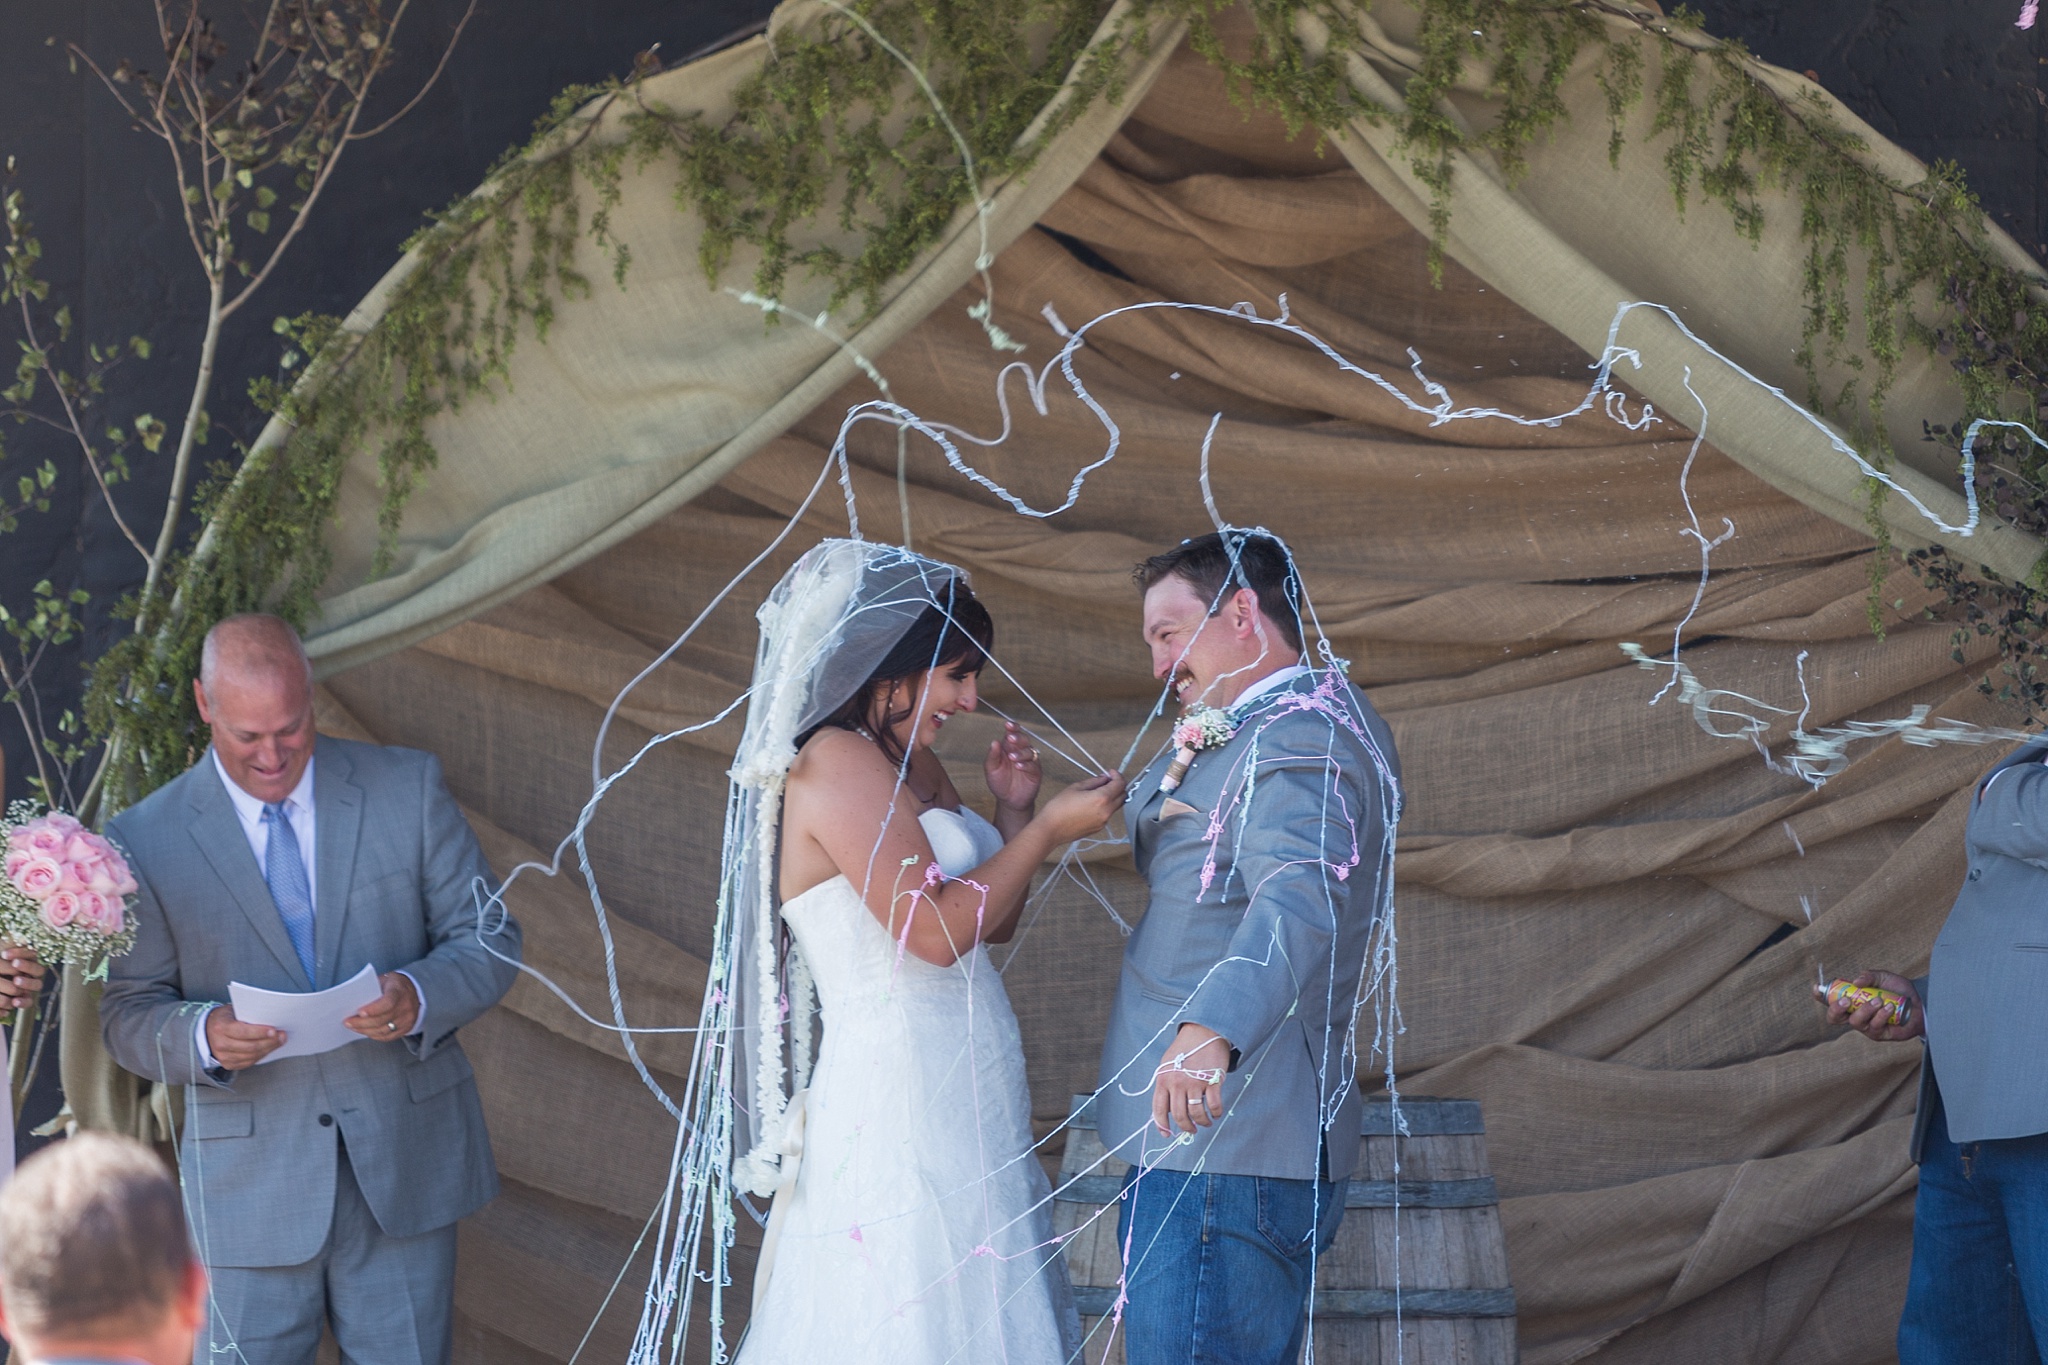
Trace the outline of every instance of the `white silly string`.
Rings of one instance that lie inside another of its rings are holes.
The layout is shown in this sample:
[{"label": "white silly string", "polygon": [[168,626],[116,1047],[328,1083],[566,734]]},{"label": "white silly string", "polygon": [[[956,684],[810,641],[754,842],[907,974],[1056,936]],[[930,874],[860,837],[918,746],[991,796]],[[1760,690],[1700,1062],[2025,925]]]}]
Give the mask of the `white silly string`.
[{"label": "white silly string", "polygon": [[[1431,378],[1412,349],[1410,373],[1429,402],[1418,401],[1386,377],[1350,361],[1290,318],[1284,295],[1273,318],[1252,307],[1153,302],[1113,309],[1070,331],[1054,358],[1036,370],[1020,361],[1005,365],[994,380],[1002,428],[987,438],[922,416],[896,401],[880,369],[831,329],[830,318],[797,316],[774,301],[740,292],[741,302],[796,319],[830,337],[884,396],[849,408],[818,481],[770,545],[710,602],[690,627],[613,700],[593,753],[593,791],[574,828],[546,864],[522,864],[506,883],[528,870],[554,876],[568,847],[575,846],[605,943],[612,1023],[598,1021],[538,972],[526,968],[589,1023],[619,1035],[641,1078],[679,1123],[674,1158],[656,1224],[655,1264],[631,1361],[679,1360],[698,1280],[711,1292],[715,1359],[724,1359],[722,1289],[730,1283],[726,1260],[733,1233],[730,1203],[712,1194],[728,1190],[723,1166],[731,1119],[731,1055],[700,1042],[682,1102],[666,1094],[642,1065],[631,1039],[639,1032],[695,1033],[702,1039],[733,1036],[747,1027],[713,989],[694,1029],[627,1026],[605,909],[584,836],[600,801],[654,747],[724,720],[749,698],[744,692],[709,721],[653,737],[621,767],[601,777],[603,735],[632,687],[673,656],[715,609],[795,531],[836,464],[852,529],[859,534],[847,437],[862,422],[878,421],[931,439],[950,467],[1027,517],[1048,518],[1075,506],[1090,475],[1116,457],[1122,430],[1076,371],[1076,358],[1091,332],[1127,314],[1166,309],[1198,313],[1291,336],[1436,426],[1465,419],[1552,428],[1594,409],[1633,432],[1660,420],[1647,403],[1634,413],[1613,379],[1617,363],[1642,368],[1641,354],[1617,340],[1626,318],[1641,308],[1660,313],[1698,346],[1801,416],[1866,475],[1888,485],[1945,533],[1973,535],[1980,515],[1971,474],[1977,423],[1964,441],[1962,479],[1967,514],[1961,525],[1948,524],[1785,395],[1705,344],[1666,307],[1639,301],[1618,308],[1586,396],[1566,412],[1528,418],[1491,407],[1459,404],[1447,386]],[[1036,508],[964,459],[963,447],[994,448],[1014,430],[1007,383],[1015,370],[1036,412],[1048,414],[1047,389],[1056,368],[1074,397],[1094,414],[1106,435],[1100,452],[1075,473],[1061,502]],[[1839,772],[1849,742],[1894,733],[1912,743],[1992,743],[2011,734],[1948,722],[1928,726],[1921,708],[1907,721],[1798,731],[1790,769],[1810,781]],[[1396,937],[1389,884],[1365,974],[1352,1009],[1353,1033],[1342,1063],[1354,1060],[1357,1014],[1375,1001],[1374,1037],[1368,1055],[1383,1059],[1388,1091],[1395,1092],[1393,1041],[1399,1032]],[[1652,660],[1636,646],[1624,646],[1641,666],[1671,671],[1668,684],[1713,734],[1761,741],[1755,710],[1791,717],[1795,712],[1702,686],[1683,662]],[[1101,771],[1101,763],[991,653],[991,660],[1073,749],[1032,738],[1078,769]],[[1033,896],[1041,899],[1055,879],[1066,878],[1115,916],[1114,908],[1071,849]],[[1208,423],[1199,451],[1201,492],[1213,521],[1224,527],[1209,474],[1209,453],[1222,416]],[[1709,539],[1682,483],[1693,537],[1700,543],[1704,586],[1711,551],[1727,540],[1733,525]],[[1388,762],[1373,749],[1385,811],[1396,814],[1399,800]],[[1152,719],[1161,715],[1172,690],[1164,687],[1120,767],[1128,768]],[[1685,385],[1702,410],[1699,430],[1686,463],[1688,473],[1704,437],[1707,414],[1686,370]],[[1318,624],[1314,651],[1326,669],[1342,666]],[[721,894],[718,941],[732,931]],[[1393,820],[1377,855],[1392,861]],[[500,898],[479,900],[480,927]],[[1028,1150],[999,1163],[998,1169],[1035,1156]],[[730,965],[713,956],[713,979]],[[1301,604],[1311,621],[1315,610],[1304,591]],[[1407,1131],[1396,1100],[1395,1131]],[[1340,1102],[1349,1079],[1329,1091]]]}]

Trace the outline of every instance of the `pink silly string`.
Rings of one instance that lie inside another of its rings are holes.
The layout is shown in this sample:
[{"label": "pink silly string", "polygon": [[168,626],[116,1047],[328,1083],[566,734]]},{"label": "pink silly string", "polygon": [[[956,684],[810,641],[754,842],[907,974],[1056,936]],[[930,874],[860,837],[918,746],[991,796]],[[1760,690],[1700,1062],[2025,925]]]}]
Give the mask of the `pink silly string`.
[{"label": "pink silly string", "polygon": [[2034,26],[2038,15],[2038,0],[2025,0],[2015,26],[2023,30],[2030,29]]}]

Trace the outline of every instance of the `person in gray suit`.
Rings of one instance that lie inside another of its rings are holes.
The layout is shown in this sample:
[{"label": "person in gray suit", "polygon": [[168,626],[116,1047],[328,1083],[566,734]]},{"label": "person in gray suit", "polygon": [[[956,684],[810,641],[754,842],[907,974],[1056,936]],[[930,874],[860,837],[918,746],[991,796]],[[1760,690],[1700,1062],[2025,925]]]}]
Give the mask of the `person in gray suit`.
[{"label": "person in gray suit", "polygon": [[1888,971],[1861,972],[1854,980],[1903,995],[1910,1014],[1899,1023],[1879,1004],[1830,1008],[1829,1017],[1881,1042],[1924,1041],[1911,1159],[1920,1164],[1909,1286],[1896,1340],[1901,1365],[2037,1365],[2048,1338],[2048,1054],[2023,1022],[2048,983],[2048,775],[2042,739],[2025,744],[1991,770],[1975,790],[1964,832],[1968,871],[1932,951],[1929,974],[1914,981]]},{"label": "person in gray suit", "polygon": [[1136,568],[1155,673],[1187,708],[1217,708],[1205,747],[1172,742],[1130,786],[1126,809],[1138,869],[1150,886],[1149,908],[1128,943],[1103,1055],[1096,1109],[1102,1140],[1132,1165],[1119,1204],[1120,1242],[1125,1249],[1126,1353],[1132,1365],[1181,1365],[1193,1359],[1292,1365],[1300,1353],[1314,1258],[1329,1246],[1344,1213],[1343,1186],[1358,1160],[1361,1122],[1354,1021],[1363,1000],[1366,961],[1390,894],[1392,835],[1399,808],[1398,763],[1390,731],[1337,667],[1310,668],[1303,658],[1299,581],[1285,545],[1264,532],[1231,531],[1190,540]]},{"label": "person in gray suit", "polygon": [[[191,769],[112,821],[108,832],[128,853],[139,884],[136,948],[113,963],[101,1006],[103,1035],[114,1060],[141,1076],[188,1087],[179,1162],[199,1252],[214,1281],[207,1337],[194,1351],[200,1365],[230,1358],[258,1365],[311,1365],[328,1322],[345,1361],[374,1365],[431,1365],[449,1359],[456,1221],[495,1197],[498,1179],[473,1073],[454,1035],[510,989],[520,942],[517,924],[489,902],[493,883],[477,842],[429,754],[315,736],[310,669],[295,632],[275,616],[224,619],[207,637],[196,690],[213,746]],[[364,1040],[321,1054],[264,1060],[286,1041],[278,1030],[238,1020],[228,1003],[230,981],[286,993],[328,989],[368,965],[378,970],[382,997],[345,1021]]]}]

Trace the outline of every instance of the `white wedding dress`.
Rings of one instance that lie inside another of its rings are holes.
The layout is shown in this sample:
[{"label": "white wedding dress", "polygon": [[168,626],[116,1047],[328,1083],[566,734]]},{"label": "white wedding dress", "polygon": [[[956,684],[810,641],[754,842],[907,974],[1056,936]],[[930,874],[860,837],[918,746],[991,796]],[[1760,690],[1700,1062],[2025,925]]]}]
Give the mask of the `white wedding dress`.
[{"label": "white wedding dress", "polygon": [[[778,1192],[771,1226],[772,1264],[738,1355],[739,1365],[945,1365],[950,1362],[1056,1365],[1073,1357],[1080,1328],[1060,1250],[1052,1241],[1049,1185],[1034,1147],[1019,1030],[1000,977],[981,946],[952,966],[937,967],[901,950],[842,875],[785,902],[782,911],[815,977],[823,1016],[822,1044],[804,1101],[799,1173]],[[973,812],[934,810],[920,817],[942,871],[957,877],[993,856],[1003,842],[998,830]]]}]

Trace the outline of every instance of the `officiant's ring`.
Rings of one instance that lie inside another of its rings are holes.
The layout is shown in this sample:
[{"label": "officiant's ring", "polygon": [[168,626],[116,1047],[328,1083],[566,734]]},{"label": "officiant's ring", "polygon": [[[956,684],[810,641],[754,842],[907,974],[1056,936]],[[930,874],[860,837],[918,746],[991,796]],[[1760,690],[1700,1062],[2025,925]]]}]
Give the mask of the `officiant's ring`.
[{"label": "officiant's ring", "polygon": [[395,1021],[387,1021],[386,1026],[387,1031],[394,1032],[396,1027]]}]

